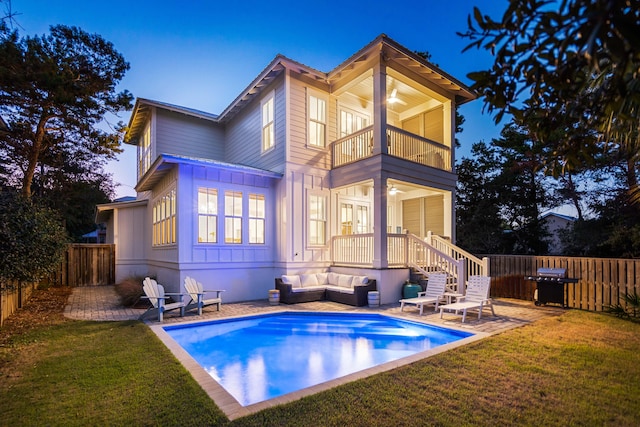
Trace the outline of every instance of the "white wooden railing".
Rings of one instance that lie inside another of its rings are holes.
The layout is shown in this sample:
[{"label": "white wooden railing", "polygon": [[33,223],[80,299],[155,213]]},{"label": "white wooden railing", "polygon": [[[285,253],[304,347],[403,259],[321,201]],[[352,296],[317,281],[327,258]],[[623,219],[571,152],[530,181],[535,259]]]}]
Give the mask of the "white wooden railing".
[{"label": "white wooden railing", "polygon": [[[426,276],[434,272],[444,272],[448,274],[451,279],[452,286],[450,290],[457,291],[457,283],[461,282],[466,283],[466,263],[464,259],[455,259],[442,252],[430,245],[424,240],[412,234],[407,234],[408,255],[407,260],[407,266],[416,270]],[[464,294],[464,288],[459,289]]]},{"label": "white wooden railing", "polygon": [[388,150],[388,154],[394,156],[439,169],[449,171],[451,171],[452,166],[450,149],[446,146],[393,126],[387,125]]},{"label": "white wooden railing", "polygon": [[332,149],[333,167],[341,166],[350,163],[372,156],[373,144],[373,126],[369,126],[359,131],[333,142]]},{"label": "white wooden railing", "polygon": [[428,232],[426,240],[428,244],[443,253],[456,260],[465,259],[466,261],[466,277],[476,275],[485,276],[489,276],[489,258],[485,257],[481,259],[451,243],[450,241],[446,239]]},{"label": "white wooden railing", "polygon": [[[469,275],[488,275],[489,262],[487,258],[481,260],[469,253],[453,245],[445,239],[431,235],[426,240],[412,234],[387,234],[387,253],[388,267],[392,268],[403,267],[413,268],[427,276],[435,271],[446,272],[451,278],[453,283],[466,282]],[[339,236],[334,236],[331,241],[331,258],[334,265],[365,267],[373,267],[374,243],[374,237],[373,233]]]},{"label": "white wooden railing", "polygon": [[[424,165],[444,170],[451,171],[451,153],[449,147],[387,124],[387,151],[389,155],[412,161]],[[373,126],[369,126],[359,131],[335,141],[332,144],[332,151],[333,167],[337,167],[369,157],[373,154]]]}]

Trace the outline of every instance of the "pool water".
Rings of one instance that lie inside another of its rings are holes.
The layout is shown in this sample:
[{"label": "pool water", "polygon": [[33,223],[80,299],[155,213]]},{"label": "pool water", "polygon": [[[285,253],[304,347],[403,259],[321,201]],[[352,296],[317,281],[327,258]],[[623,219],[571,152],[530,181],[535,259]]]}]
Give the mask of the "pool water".
[{"label": "pool water", "polygon": [[376,314],[344,313],[320,313],[286,312],[235,319],[211,321],[194,324],[165,326],[164,330],[226,390],[243,406],[267,400],[388,362],[396,360],[474,335],[472,333],[407,321]]}]

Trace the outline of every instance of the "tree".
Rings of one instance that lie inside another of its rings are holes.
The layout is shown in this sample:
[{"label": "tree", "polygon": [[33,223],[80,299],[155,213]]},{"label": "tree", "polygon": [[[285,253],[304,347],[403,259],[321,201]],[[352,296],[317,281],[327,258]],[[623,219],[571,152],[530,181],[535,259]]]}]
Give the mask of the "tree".
[{"label": "tree", "polygon": [[476,253],[500,253],[545,254],[548,249],[548,234],[539,220],[541,209],[550,206],[552,202],[546,189],[547,185],[546,178],[537,166],[540,154],[526,130],[513,124],[509,124],[501,131],[501,138],[492,140],[490,145],[480,142],[473,145],[472,149],[473,159],[463,159],[458,166],[457,217],[458,243]]},{"label": "tree", "polygon": [[29,282],[38,281],[47,274],[55,271],[67,246],[68,238],[59,218],[53,210],[42,206],[10,189],[1,189],[0,194],[0,278],[4,285],[8,281]]},{"label": "tree", "polygon": [[[473,20],[469,16],[467,32],[459,35],[472,40],[465,50],[473,47],[488,50],[496,57],[491,69],[468,74],[474,82],[472,88],[483,94],[485,106],[498,123],[505,114],[511,114],[518,122],[527,126],[540,144],[548,146],[546,161],[551,171],[557,174],[580,167],[585,163],[592,163],[598,153],[627,160],[626,186],[639,196],[637,175],[640,155],[639,128],[640,118],[640,0],[511,0],[501,20],[495,20],[482,14],[478,8],[474,9]],[[595,137],[585,139],[584,130],[595,131]],[[561,139],[557,135],[559,128],[563,134]]]},{"label": "tree", "polygon": [[9,173],[17,175],[23,194],[31,198],[34,177],[43,157],[64,149],[69,153],[85,156],[89,154],[106,160],[112,158],[121,151],[121,124],[115,129],[103,130],[106,114],[116,114],[121,111],[131,109],[132,95],[127,91],[117,92],[116,87],[130,66],[111,44],[98,35],[87,33],[78,28],[60,25],[51,27],[49,35],[19,38],[17,31],[10,31],[3,25],[0,43],[0,114],[4,116],[8,125],[8,130],[0,135],[0,157],[6,159]]}]

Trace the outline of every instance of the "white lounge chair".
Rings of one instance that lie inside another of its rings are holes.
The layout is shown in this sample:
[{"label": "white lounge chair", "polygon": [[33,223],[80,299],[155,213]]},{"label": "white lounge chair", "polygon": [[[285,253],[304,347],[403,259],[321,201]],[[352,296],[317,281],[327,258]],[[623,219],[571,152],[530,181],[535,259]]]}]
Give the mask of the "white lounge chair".
[{"label": "white lounge chair", "polygon": [[[201,315],[203,307],[209,305],[216,304],[219,312],[222,302],[220,294],[225,290],[204,290],[202,284],[191,277],[187,276],[185,279],[185,289],[189,296],[187,296],[189,305],[196,304],[198,309],[198,314]],[[205,299],[205,293],[214,293],[216,294],[214,298]]]},{"label": "white lounge chair", "polygon": [[415,305],[420,308],[420,315],[423,316],[423,309],[425,304],[435,304],[435,310],[437,311],[440,301],[444,298],[444,294],[446,290],[447,279],[447,275],[443,273],[433,273],[429,275],[425,292],[419,292],[417,297],[402,299],[400,300],[402,312],[405,304],[410,304]]},{"label": "white lounge chair", "polygon": [[462,310],[462,322],[465,322],[467,310],[472,309],[478,309],[478,319],[480,319],[484,308],[487,307],[491,308],[491,312],[495,317],[495,314],[490,297],[490,282],[491,278],[486,276],[470,276],[467,283],[466,292],[464,296],[460,296],[455,303],[443,305],[440,306],[440,318],[442,318],[444,310],[453,311],[457,314]]},{"label": "white lounge chair", "polygon": [[[184,294],[174,293],[165,293],[164,287],[151,278],[147,277],[143,280],[143,290],[145,294],[142,298],[149,299],[152,305],[147,311],[140,316],[140,320],[149,313],[158,311],[158,321],[163,322],[163,313],[171,310],[180,309],[180,316],[184,316],[185,309],[187,304],[183,301]],[[169,296],[177,296],[178,301],[173,303],[165,303]]]}]

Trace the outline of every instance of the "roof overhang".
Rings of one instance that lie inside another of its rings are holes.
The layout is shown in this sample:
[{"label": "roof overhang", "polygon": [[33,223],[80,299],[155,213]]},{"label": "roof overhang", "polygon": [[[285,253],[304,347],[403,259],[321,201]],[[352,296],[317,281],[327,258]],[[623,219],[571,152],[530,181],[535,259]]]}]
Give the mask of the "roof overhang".
[{"label": "roof overhang", "polygon": [[217,115],[198,110],[158,101],[151,100],[143,98],[137,98],[129,123],[127,131],[124,138],[125,143],[137,146],[139,137],[147,123],[150,115],[153,108],[160,108],[165,110],[190,116],[206,120],[215,121],[219,118]]},{"label": "roof overhang", "polygon": [[477,94],[466,85],[415,53],[409,50],[384,34],[382,34],[361,49],[329,73],[327,80],[331,85],[353,72],[361,73],[359,64],[368,64],[372,61],[380,60],[389,65],[394,65],[401,70],[408,70],[413,74],[440,87],[454,96],[456,104],[460,105],[478,98]]},{"label": "roof overhang", "polygon": [[122,202],[116,202],[104,204],[97,205],[96,210],[95,223],[98,224],[107,222],[112,212],[117,209],[124,209],[137,207],[142,206],[146,206],[148,202],[145,198],[141,200],[138,200]]},{"label": "roof overhang", "polygon": [[278,179],[282,178],[282,174],[257,168],[236,164],[229,163],[206,159],[185,157],[181,156],[162,154],[156,160],[145,174],[140,180],[135,188],[139,192],[152,190],[159,181],[177,165],[188,165],[206,167],[237,172],[269,178]]}]

